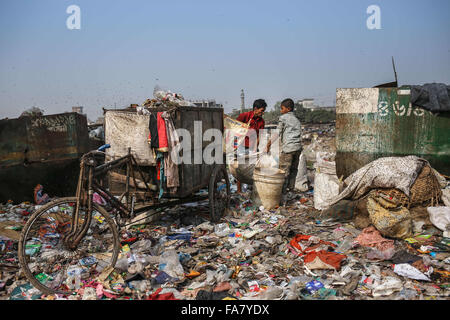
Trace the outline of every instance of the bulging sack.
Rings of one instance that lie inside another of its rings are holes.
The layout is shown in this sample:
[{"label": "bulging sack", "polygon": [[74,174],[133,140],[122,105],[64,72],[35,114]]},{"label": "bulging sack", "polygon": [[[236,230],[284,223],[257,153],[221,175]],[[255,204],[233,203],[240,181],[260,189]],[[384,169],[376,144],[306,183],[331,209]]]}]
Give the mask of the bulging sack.
[{"label": "bulging sack", "polygon": [[412,224],[411,215],[408,209],[404,207],[398,207],[394,204],[390,204],[387,200],[377,196],[372,192],[367,201],[367,209],[369,213],[370,220],[377,230],[379,230],[382,235],[389,237],[403,239],[412,235]]}]

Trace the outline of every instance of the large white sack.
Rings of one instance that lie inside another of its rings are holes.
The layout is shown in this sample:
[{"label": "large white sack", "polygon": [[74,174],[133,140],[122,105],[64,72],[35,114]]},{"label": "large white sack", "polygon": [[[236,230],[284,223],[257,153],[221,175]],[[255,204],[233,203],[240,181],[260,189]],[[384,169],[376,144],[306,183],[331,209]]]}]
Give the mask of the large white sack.
[{"label": "large white sack", "polygon": [[314,185],[314,207],[319,210],[323,210],[327,208],[331,205],[333,198],[339,195],[340,191],[340,187],[341,185],[337,176],[323,173],[316,172],[315,176]]},{"label": "large white sack", "polygon": [[444,231],[444,237],[449,237],[450,235],[450,207],[446,206],[442,206],[440,207],[428,207],[427,210],[430,216],[430,221],[439,229],[443,231]]},{"label": "large white sack", "polygon": [[445,205],[446,206],[450,206],[450,188],[448,188],[440,190],[442,191],[442,197],[441,197]]},{"label": "large white sack", "polygon": [[302,152],[300,156],[299,161],[298,170],[295,182],[295,189],[296,189],[301,192],[304,192],[308,190],[308,182],[307,173],[306,158],[304,152]]}]

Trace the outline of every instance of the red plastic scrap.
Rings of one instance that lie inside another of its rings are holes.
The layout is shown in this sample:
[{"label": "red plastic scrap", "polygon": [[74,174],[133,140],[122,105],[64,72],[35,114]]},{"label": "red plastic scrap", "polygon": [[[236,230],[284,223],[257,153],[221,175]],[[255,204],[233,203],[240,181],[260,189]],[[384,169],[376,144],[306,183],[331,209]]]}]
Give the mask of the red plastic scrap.
[{"label": "red plastic scrap", "polygon": [[169,292],[171,293],[160,294],[160,293],[162,290],[162,288],[159,288],[152,294],[145,299],[148,300],[179,300],[175,298],[173,293]]},{"label": "red plastic scrap", "polygon": [[303,241],[307,241],[312,237],[308,235],[304,235],[298,234],[290,241],[290,245],[299,250],[302,255],[306,253],[307,252],[312,251],[319,247],[321,245],[327,245],[329,246],[336,247],[336,245],[330,242],[326,241],[320,240],[318,244],[311,246],[304,250],[302,248],[299,244],[299,242]]},{"label": "red plastic scrap", "polygon": [[347,257],[345,255],[327,251],[323,250],[318,251],[314,251],[307,253],[304,259],[305,264],[312,269],[318,268],[319,269],[334,269],[339,270],[341,261]]},{"label": "red plastic scrap", "polygon": [[127,239],[121,240],[121,244],[125,243],[129,243],[127,244],[135,242],[137,239],[137,237],[131,237],[133,238],[129,238]]},{"label": "red plastic scrap", "polygon": [[336,245],[330,242],[321,240],[320,239],[318,243],[308,247],[303,250],[299,243],[302,241],[306,241],[310,240],[311,236],[298,234],[290,241],[290,246],[299,251],[299,256],[304,256],[304,263],[308,266],[314,268],[323,268],[340,269],[340,264],[342,260],[346,258],[346,255],[336,253],[324,250],[317,250],[321,245],[325,245],[330,246],[334,248]]}]

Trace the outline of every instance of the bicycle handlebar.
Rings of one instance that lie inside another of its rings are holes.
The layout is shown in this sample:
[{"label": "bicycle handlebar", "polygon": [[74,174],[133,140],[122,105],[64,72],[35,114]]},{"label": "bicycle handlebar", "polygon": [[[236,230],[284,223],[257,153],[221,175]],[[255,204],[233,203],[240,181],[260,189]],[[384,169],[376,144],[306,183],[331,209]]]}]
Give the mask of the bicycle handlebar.
[{"label": "bicycle handlebar", "polygon": [[102,152],[108,148],[112,147],[109,145],[111,144],[105,144],[103,145],[96,150],[97,151],[98,151]]}]

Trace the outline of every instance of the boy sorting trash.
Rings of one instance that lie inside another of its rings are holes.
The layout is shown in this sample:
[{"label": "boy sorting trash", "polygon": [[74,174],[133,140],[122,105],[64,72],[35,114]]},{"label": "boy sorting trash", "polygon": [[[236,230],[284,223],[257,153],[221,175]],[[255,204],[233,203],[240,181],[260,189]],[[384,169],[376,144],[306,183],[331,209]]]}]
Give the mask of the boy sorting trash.
[{"label": "boy sorting trash", "polygon": [[278,122],[277,131],[268,143],[266,151],[269,152],[270,146],[276,139],[280,138],[279,142],[281,151],[279,158],[279,169],[284,170],[285,172],[285,180],[281,194],[286,195],[287,190],[293,190],[295,186],[295,181],[297,174],[300,156],[302,151],[301,138],[301,123],[294,113],[294,104],[293,100],[288,98],[281,102],[281,115]]},{"label": "boy sorting trash", "polygon": [[[244,149],[246,154],[256,152],[259,144],[259,131],[264,129],[265,123],[263,117],[267,104],[264,99],[256,99],[253,104],[253,110],[249,112],[242,113],[238,116],[237,120],[241,122],[249,124],[249,128],[255,130],[256,136],[256,141],[247,136],[244,141]],[[237,192],[242,194],[241,182],[237,180]]]}]

